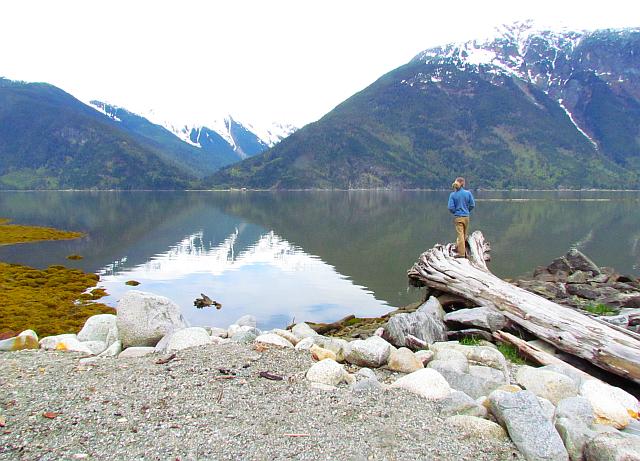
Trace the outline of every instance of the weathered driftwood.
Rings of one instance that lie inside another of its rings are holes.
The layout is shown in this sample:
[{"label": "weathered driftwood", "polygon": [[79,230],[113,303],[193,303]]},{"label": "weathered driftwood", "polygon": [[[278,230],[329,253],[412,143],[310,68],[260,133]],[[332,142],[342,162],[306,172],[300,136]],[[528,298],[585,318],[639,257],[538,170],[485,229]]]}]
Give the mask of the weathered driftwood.
[{"label": "weathered driftwood", "polygon": [[356,318],[354,315],[349,315],[335,322],[331,323],[314,323],[308,322],[309,326],[319,334],[323,335],[332,332],[332,331],[339,330],[345,327],[346,323]]},{"label": "weathered driftwood", "polygon": [[422,284],[432,289],[466,298],[477,304],[494,307],[502,312],[511,321],[563,351],[583,358],[601,368],[634,381],[640,384],[640,341],[611,327],[586,316],[574,310],[555,303],[502,280],[491,273],[486,266],[489,248],[481,232],[476,231],[467,239],[470,247],[469,259],[456,258],[453,244],[438,245],[423,253],[407,274],[414,284]]},{"label": "weathered driftwood", "polygon": [[526,341],[516,336],[504,331],[498,331],[493,333],[493,338],[500,342],[510,344],[516,347],[521,355],[532,362],[541,365],[553,365],[555,364],[568,367],[576,371],[575,373],[582,375],[586,378],[593,378],[592,376],[547,352],[532,344],[527,343]]}]

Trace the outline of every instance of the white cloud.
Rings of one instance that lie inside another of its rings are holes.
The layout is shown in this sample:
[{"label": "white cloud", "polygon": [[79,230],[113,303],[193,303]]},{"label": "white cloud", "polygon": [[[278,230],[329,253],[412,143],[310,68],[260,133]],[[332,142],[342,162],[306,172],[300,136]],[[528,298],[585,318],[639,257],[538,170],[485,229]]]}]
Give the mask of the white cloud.
[{"label": "white cloud", "polygon": [[136,110],[154,107],[180,114],[190,119],[209,118],[220,112],[229,111],[260,121],[276,120],[301,124],[317,119],[336,105],[390,70],[405,63],[423,49],[436,45],[488,35],[497,24],[530,18],[544,24],[584,28],[631,26],[638,9],[625,0],[591,4],[575,1],[562,2],[543,0],[532,3],[507,1],[461,2],[350,0],[318,0],[148,1],[49,1],[22,0],[18,2],[4,2],[0,7],[0,75],[33,81],[48,81],[84,99],[103,99]]}]

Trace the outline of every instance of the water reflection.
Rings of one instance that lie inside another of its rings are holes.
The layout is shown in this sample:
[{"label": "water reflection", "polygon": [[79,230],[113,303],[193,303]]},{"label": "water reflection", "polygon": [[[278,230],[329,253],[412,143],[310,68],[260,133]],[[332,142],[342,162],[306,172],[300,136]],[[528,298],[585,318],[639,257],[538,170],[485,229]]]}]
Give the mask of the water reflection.
[{"label": "water reflection", "polygon": [[[452,241],[454,234],[450,216],[446,209],[447,192],[342,192],[221,193],[211,192],[0,192],[0,214],[26,224],[44,225],[87,232],[86,239],[0,247],[0,260],[42,267],[52,264],[62,264],[102,273],[114,300],[128,289],[123,282],[132,278],[142,282],[141,289],[167,295],[207,323],[225,323],[248,311],[262,318],[266,324],[283,326],[295,315],[297,319],[334,320],[348,314],[368,315],[413,302],[418,294],[407,291],[406,271],[421,252],[439,242]],[[478,204],[471,221],[471,229],[481,229],[493,246],[491,270],[501,277],[516,277],[565,253],[572,246],[578,246],[601,265],[613,266],[621,272],[639,274],[640,250],[640,194],[611,192],[480,192],[476,193]],[[224,304],[222,312],[197,311],[190,306],[201,291]],[[76,253],[85,257],[80,261],[68,261],[65,256]]]},{"label": "water reflection", "polygon": [[[255,243],[243,248],[239,243],[240,229],[236,230],[216,246],[206,241],[201,231],[188,236],[164,253],[156,255],[143,264],[127,269],[109,265],[101,270],[101,283],[111,295],[104,300],[113,304],[130,288],[124,283],[132,279],[142,283],[139,288],[169,297],[181,306],[185,315],[193,324],[226,326],[242,315],[249,313],[255,315],[262,327],[284,327],[293,319],[301,320],[332,321],[348,311],[370,316],[380,315],[390,309],[386,303],[376,300],[371,292],[357,285],[317,257],[306,253],[272,232],[260,236]],[[223,310],[207,309],[199,310],[192,307],[193,300],[202,292],[223,304]]]}]

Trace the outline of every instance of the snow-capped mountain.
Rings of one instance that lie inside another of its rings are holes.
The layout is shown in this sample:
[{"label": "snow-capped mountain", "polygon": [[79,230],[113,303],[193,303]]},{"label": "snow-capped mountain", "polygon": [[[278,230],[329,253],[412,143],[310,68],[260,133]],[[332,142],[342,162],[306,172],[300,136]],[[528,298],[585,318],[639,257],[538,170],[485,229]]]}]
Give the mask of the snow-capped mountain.
[{"label": "snow-capped mountain", "polygon": [[606,30],[593,32],[583,31],[551,31],[538,28],[530,20],[503,26],[497,29],[497,37],[486,40],[475,40],[460,44],[451,44],[426,50],[414,58],[414,62],[421,62],[430,67],[437,66],[432,72],[418,73],[414,78],[402,81],[409,85],[446,84],[456,73],[451,68],[452,64],[459,71],[476,73],[495,85],[503,84],[505,78],[512,78],[533,85],[552,98],[565,112],[578,131],[597,149],[598,143],[593,136],[593,127],[589,127],[577,106],[581,92],[590,91],[580,83],[581,76],[590,74],[609,86],[612,91],[640,96],[640,76],[638,72],[640,57],[637,38],[640,33],[640,29]]},{"label": "snow-capped mountain", "polygon": [[445,188],[455,176],[462,174],[476,187],[499,188],[546,188],[567,187],[640,188],[640,28],[608,29],[592,31],[544,30],[526,22],[501,27],[491,39],[475,40],[426,49],[405,65],[389,72],[367,88],[345,101],[316,123],[302,128],[271,150],[269,155],[223,169],[210,182],[215,187],[298,188],[378,188],[382,187]]},{"label": "snow-capped mountain", "polygon": [[261,125],[239,121],[233,116],[228,114],[209,118],[206,122],[200,121],[187,120],[152,109],[136,112],[129,111],[121,107],[99,101],[91,101],[90,104],[116,121],[120,121],[118,114],[125,111],[143,118],[156,125],[163,127],[182,141],[195,147],[207,150],[225,150],[234,152],[238,160],[252,156],[262,152],[294,132],[296,128],[291,125],[276,123]]}]

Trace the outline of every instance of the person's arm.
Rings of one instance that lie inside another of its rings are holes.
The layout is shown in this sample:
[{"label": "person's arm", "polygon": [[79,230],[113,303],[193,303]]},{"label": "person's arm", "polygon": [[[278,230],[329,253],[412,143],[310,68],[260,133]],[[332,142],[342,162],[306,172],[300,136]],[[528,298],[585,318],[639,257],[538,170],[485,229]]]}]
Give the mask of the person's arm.
[{"label": "person's arm", "polygon": [[471,192],[469,190],[469,200],[468,207],[469,211],[473,210],[475,207],[475,201],[473,196]]},{"label": "person's arm", "polygon": [[453,193],[451,193],[448,200],[448,209],[453,215],[455,212],[455,203],[453,199]]}]

